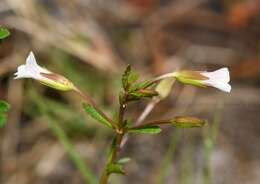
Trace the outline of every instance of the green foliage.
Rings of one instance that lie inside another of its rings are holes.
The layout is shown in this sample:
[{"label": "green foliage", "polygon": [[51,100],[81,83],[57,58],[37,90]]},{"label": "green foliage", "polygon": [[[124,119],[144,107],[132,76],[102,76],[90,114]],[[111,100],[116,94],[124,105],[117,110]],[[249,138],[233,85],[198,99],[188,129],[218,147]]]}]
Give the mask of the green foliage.
[{"label": "green foliage", "polygon": [[155,90],[149,89],[140,89],[140,90],[132,92],[130,92],[130,98],[129,96],[130,100],[129,98],[130,101],[132,97],[132,99],[137,99],[138,101],[138,99],[146,97],[149,98],[153,97],[158,95],[158,94]]},{"label": "green foliage", "polygon": [[10,33],[6,28],[0,27],[0,40],[1,40],[9,36],[10,34]]},{"label": "green foliage", "polygon": [[7,102],[0,100],[0,127],[3,127],[5,125],[7,118],[6,112],[7,114],[8,110],[9,112],[10,106]]},{"label": "green foliage", "polygon": [[123,169],[123,165],[118,163],[112,163],[108,165],[107,170],[107,171],[109,174],[114,173],[121,174],[125,174],[124,170]]},{"label": "green foliage", "polygon": [[130,91],[134,91],[142,89],[145,89],[152,85],[152,82],[150,80],[146,80],[141,82],[136,83],[131,86]]},{"label": "green foliage", "polygon": [[112,128],[112,126],[108,119],[105,117],[99,112],[91,105],[86,103],[83,103],[83,107],[88,114],[94,119],[103,124],[111,128]]},{"label": "green foliage", "polygon": [[126,95],[126,99],[121,98],[124,96],[125,96],[124,93],[121,93],[120,96],[120,100],[121,104],[123,101],[134,101],[139,100],[143,98],[151,98],[158,95],[158,94],[155,90],[151,89],[148,89],[148,87],[150,87],[152,83],[153,82],[146,80],[148,81],[139,82],[137,83],[139,76],[137,73],[133,72],[130,65],[128,65],[124,72],[122,76],[122,85],[124,90],[127,95]]},{"label": "green foliage", "polygon": [[125,91],[126,90],[127,91],[129,87],[130,83],[129,85],[129,78],[131,71],[131,67],[132,66],[128,65],[125,70],[122,76],[122,85]]},{"label": "green foliage", "polygon": [[161,132],[161,128],[159,126],[155,125],[145,125],[143,126],[131,128],[128,129],[128,132],[131,133],[137,133],[152,134],[157,134]]}]

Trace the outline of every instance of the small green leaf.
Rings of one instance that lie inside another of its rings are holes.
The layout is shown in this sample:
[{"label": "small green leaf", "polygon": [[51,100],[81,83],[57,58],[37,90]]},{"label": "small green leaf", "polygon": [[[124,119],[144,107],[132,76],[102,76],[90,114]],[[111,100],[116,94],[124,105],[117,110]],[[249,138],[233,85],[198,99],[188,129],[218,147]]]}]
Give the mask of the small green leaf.
[{"label": "small green leaf", "polygon": [[127,90],[129,86],[129,82],[127,81],[130,79],[128,79],[131,72],[131,65],[128,65],[125,70],[122,76],[122,84],[124,89]]},{"label": "small green leaf", "polygon": [[123,166],[121,164],[115,163],[111,163],[113,164],[109,164],[107,168],[107,171],[109,174],[114,173],[121,174],[125,174],[124,169],[123,171]]},{"label": "small green leaf", "polygon": [[147,97],[150,98],[158,95],[158,94],[155,90],[149,89],[140,89],[140,90],[133,92],[130,93],[130,95],[137,97],[141,97],[139,98],[143,97]]},{"label": "small green leaf", "polygon": [[138,73],[137,73],[133,71],[132,70],[131,66],[129,65],[128,65],[125,70],[122,76],[122,85],[125,91],[129,91],[129,87],[130,89],[132,85],[137,81],[139,77]]},{"label": "small green leaf", "polygon": [[145,80],[145,81],[134,84],[131,88],[130,91],[135,91],[141,89],[145,89],[151,85],[153,83],[151,81],[147,80]]},{"label": "small green leaf", "polygon": [[161,128],[159,126],[155,125],[145,125],[141,127],[131,128],[128,129],[128,132],[133,133],[138,133],[153,134],[157,134],[161,132]]},{"label": "small green leaf", "polygon": [[0,27],[0,40],[5,38],[9,36],[10,34],[10,32],[5,28]]},{"label": "small green leaf", "polygon": [[171,119],[171,124],[177,127],[182,128],[189,128],[200,127],[204,126],[207,122],[206,120],[200,119],[195,117],[185,116],[179,116],[177,117],[172,120]]},{"label": "small green leaf", "polygon": [[128,78],[128,82],[130,85],[136,82],[139,78],[139,74],[135,72],[131,71]]},{"label": "small green leaf", "polygon": [[110,122],[109,121],[109,120],[96,110],[93,106],[89,104],[83,103],[83,107],[88,114],[94,119],[107,126],[111,128],[112,128],[112,126]]},{"label": "small green leaf", "polygon": [[120,159],[116,162],[119,164],[124,164],[128,163],[131,159],[129,157],[125,157]]},{"label": "small green leaf", "polygon": [[0,128],[4,126],[6,123],[6,121],[7,119],[5,114],[0,114]]},{"label": "small green leaf", "polygon": [[10,108],[10,106],[7,102],[0,100],[0,113],[4,113],[8,112],[8,111]]}]

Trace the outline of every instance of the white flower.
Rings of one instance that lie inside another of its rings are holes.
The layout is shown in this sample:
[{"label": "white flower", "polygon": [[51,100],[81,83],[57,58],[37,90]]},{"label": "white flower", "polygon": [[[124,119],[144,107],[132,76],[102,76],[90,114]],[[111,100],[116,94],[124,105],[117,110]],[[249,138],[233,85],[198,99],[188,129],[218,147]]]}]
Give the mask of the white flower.
[{"label": "white flower", "polygon": [[230,77],[228,68],[222,68],[213,72],[201,72],[200,74],[207,77],[208,78],[207,80],[203,80],[203,82],[205,85],[214,87],[226,92],[230,92],[231,90],[231,86],[232,85],[228,84],[230,80]]},{"label": "white flower", "polygon": [[51,72],[48,70],[38,65],[34,56],[33,52],[30,52],[30,53],[26,60],[26,64],[24,65],[19,66],[16,73],[14,74],[15,76],[16,77],[13,79],[30,78],[37,80],[42,83],[48,86],[59,90],[66,91],[70,90],[74,90],[76,89],[74,85],[69,80],[62,76]]},{"label": "white flower", "polygon": [[231,90],[231,85],[229,84],[230,78],[229,72],[228,68],[222,68],[220,69],[212,72],[208,72],[204,71],[205,72],[197,71],[190,71],[186,70],[169,73],[163,75],[156,78],[155,81],[161,80],[167,78],[171,78],[175,77],[178,81],[184,84],[194,85],[195,86],[204,87],[209,86],[214,87],[225,92],[230,92]]}]

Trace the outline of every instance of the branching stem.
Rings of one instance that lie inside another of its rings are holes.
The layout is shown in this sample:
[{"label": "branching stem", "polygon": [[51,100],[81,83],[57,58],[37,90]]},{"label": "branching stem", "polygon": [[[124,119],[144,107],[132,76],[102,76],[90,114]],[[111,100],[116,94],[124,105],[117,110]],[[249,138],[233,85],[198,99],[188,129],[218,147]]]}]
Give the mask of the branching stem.
[{"label": "branching stem", "polygon": [[118,154],[120,150],[120,146],[122,141],[125,134],[124,123],[124,116],[127,104],[126,100],[127,94],[124,94],[123,99],[123,100],[120,104],[118,117],[118,121],[117,125],[115,142],[112,142],[110,155],[107,160],[107,163],[104,169],[103,170],[100,180],[99,184],[107,184],[109,179],[110,174],[112,174],[107,171],[109,165],[115,163],[117,159]]}]

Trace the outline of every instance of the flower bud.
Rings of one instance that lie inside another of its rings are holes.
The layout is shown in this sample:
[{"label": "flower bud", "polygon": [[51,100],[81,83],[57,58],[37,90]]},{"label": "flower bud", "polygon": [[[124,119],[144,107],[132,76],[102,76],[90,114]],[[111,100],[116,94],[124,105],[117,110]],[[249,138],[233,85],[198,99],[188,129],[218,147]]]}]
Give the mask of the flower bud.
[{"label": "flower bud", "polygon": [[171,122],[174,126],[184,128],[201,127],[205,125],[207,122],[208,121],[204,120],[194,117],[188,116],[177,116],[179,117],[175,117]]}]

